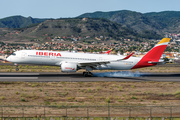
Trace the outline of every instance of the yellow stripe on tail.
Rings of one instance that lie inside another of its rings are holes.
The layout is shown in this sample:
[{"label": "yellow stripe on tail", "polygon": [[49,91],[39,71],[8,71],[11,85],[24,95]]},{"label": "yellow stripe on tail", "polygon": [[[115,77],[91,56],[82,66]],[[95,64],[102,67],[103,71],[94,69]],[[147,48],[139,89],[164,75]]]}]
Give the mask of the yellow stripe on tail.
[{"label": "yellow stripe on tail", "polygon": [[168,42],[172,39],[170,38],[163,38],[157,45]]}]

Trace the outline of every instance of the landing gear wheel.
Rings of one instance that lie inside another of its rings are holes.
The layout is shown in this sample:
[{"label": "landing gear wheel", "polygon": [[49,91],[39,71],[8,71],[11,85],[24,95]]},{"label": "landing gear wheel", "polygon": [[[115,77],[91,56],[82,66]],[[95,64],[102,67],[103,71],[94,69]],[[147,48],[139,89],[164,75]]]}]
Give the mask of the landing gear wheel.
[{"label": "landing gear wheel", "polygon": [[93,75],[93,73],[89,72],[89,76],[92,77]]},{"label": "landing gear wheel", "polygon": [[19,71],[19,68],[16,68],[16,71]]},{"label": "landing gear wheel", "polygon": [[86,71],[84,74],[85,77],[88,77],[88,73]]},{"label": "landing gear wheel", "polygon": [[83,72],[83,75],[86,77],[92,77],[94,75],[90,72]]},{"label": "landing gear wheel", "polygon": [[85,76],[85,73],[87,72],[83,72],[83,76]]}]

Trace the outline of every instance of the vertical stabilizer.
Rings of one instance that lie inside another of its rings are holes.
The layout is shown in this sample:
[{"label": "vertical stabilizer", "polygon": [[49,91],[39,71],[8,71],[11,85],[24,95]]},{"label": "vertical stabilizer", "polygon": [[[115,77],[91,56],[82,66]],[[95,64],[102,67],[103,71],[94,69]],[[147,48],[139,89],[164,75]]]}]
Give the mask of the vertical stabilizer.
[{"label": "vertical stabilizer", "polygon": [[137,68],[151,66],[156,65],[163,53],[171,39],[172,38],[164,38],[157,44],[144,56],[142,58],[132,69]]}]

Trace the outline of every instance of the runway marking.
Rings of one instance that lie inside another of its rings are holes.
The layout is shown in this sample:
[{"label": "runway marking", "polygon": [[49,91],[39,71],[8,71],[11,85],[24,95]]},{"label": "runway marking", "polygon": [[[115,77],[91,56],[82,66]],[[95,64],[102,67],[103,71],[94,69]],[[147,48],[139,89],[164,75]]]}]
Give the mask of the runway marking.
[{"label": "runway marking", "polygon": [[13,79],[11,80],[17,79],[15,80],[20,79],[22,80],[23,78],[24,80],[27,79],[38,79],[38,77],[0,77],[0,79]]}]

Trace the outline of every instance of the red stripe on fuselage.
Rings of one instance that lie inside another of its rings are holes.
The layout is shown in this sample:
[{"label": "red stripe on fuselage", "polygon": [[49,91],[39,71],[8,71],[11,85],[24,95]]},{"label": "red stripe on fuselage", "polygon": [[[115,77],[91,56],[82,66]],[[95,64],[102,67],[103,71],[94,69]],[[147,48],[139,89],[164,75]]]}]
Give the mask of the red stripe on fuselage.
[{"label": "red stripe on fuselage", "polygon": [[161,46],[157,46],[150,50],[137,64],[132,68],[130,69],[134,69],[144,67],[153,66],[157,64],[158,63],[147,63],[150,61],[154,61],[158,62],[161,56],[166,48],[167,45],[159,45]]}]

